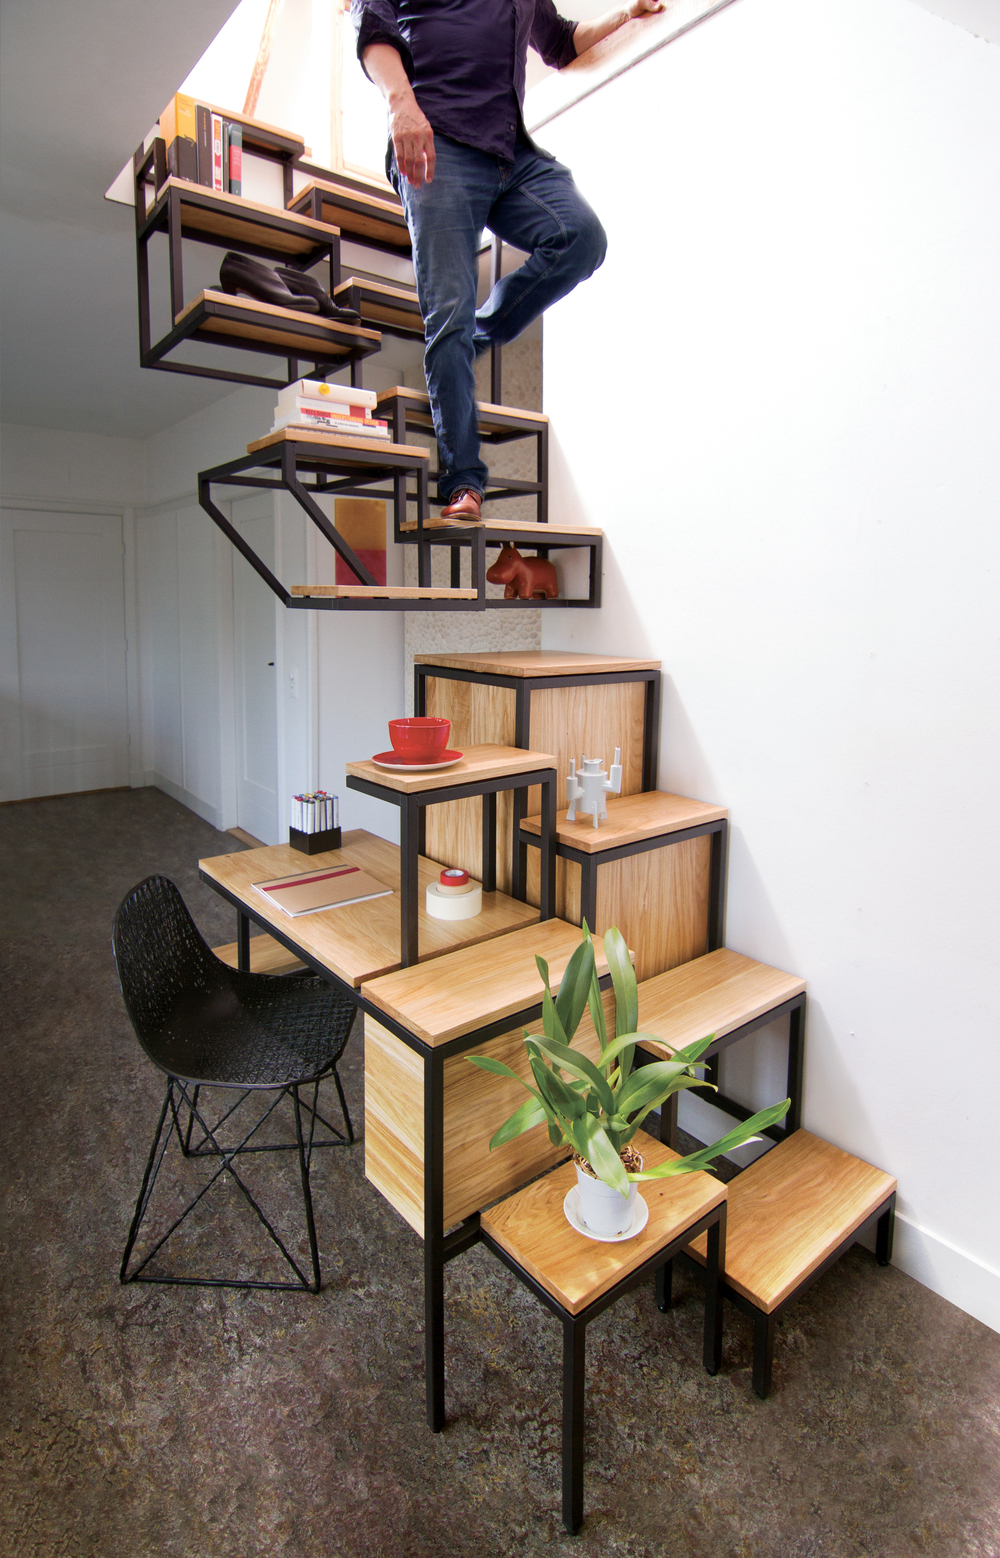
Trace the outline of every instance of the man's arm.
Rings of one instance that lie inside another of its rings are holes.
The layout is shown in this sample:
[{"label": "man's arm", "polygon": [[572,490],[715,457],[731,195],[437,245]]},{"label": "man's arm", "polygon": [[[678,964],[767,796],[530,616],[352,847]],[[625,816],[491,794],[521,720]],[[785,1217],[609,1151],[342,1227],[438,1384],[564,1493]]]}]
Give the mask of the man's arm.
[{"label": "man's arm", "polygon": [[399,170],[415,189],[432,181],[435,167],[435,152],[433,130],[418,105],[398,50],[392,44],[378,42],[368,45],[361,58],[366,72],[382,93],[388,108],[390,133]]},{"label": "man's arm", "polygon": [[630,0],[630,2],[597,18],[577,23],[573,37],[577,56],[582,54],[630,20],[662,11],[662,0]]}]

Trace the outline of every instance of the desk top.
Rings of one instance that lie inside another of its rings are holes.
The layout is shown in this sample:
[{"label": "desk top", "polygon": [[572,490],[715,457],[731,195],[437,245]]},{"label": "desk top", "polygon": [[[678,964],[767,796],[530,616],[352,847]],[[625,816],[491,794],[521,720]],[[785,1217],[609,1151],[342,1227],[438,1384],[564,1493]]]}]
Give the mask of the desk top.
[{"label": "desk top", "polygon": [[447,768],[416,771],[385,769],[370,760],[347,762],[346,769],[348,774],[405,794],[410,794],[521,774],[547,768],[558,769],[558,759],[554,755],[513,747],[490,744],[465,747],[462,760]]},{"label": "desk top", "polygon": [[506,652],[487,651],[454,653],[427,653],[414,655],[415,664],[473,671],[525,678],[613,673],[661,668],[659,660],[588,654],[576,651],[534,650],[518,650]]},{"label": "desk top", "polygon": [[[226,890],[244,905],[255,921],[276,931],[354,989],[366,981],[400,968],[399,847],[360,829],[343,833],[343,848],[309,857],[285,845],[253,849],[199,861],[202,878]],[[300,871],[304,873],[345,864],[357,865],[394,890],[391,896],[296,917],[284,914],[253,888],[253,883]],[[484,893],[482,914],[465,921],[440,921],[427,916],[423,906],[426,886],[440,877],[440,864],[419,857],[419,937],[421,962],[538,922],[539,910],[498,893]]]},{"label": "desk top", "polygon": [[[549,964],[550,986],[555,994],[570,958],[581,940],[581,929],[555,918],[507,934],[492,943],[487,954],[471,946],[436,960],[432,968],[411,967],[364,984],[362,994],[426,1044],[436,1047],[541,1002],[544,989],[534,960],[537,953]],[[593,937],[599,977],[609,972],[600,937]]]},{"label": "desk top", "polygon": [[[659,791],[651,791],[618,797],[608,795],[607,816],[595,829],[591,815],[582,815],[573,823],[568,822],[566,810],[559,812],[557,819],[557,842],[587,853],[595,853],[727,818],[728,813],[725,808]],[[521,820],[522,832],[540,834],[540,818],[532,817]]]},{"label": "desk top", "polygon": [[[589,1240],[570,1226],[563,1213],[563,1198],[577,1181],[575,1166],[570,1161],[481,1214],[481,1227],[571,1313],[577,1314],[641,1266],[648,1259],[727,1198],[726,1186],[701,1170],[666,1180],[640,1182],[638,1189],[650,1210],[647,1225],[637,1237],[612,1244]],[[648,1168],[680,1156],[640,1130],[633,1141]]]}]

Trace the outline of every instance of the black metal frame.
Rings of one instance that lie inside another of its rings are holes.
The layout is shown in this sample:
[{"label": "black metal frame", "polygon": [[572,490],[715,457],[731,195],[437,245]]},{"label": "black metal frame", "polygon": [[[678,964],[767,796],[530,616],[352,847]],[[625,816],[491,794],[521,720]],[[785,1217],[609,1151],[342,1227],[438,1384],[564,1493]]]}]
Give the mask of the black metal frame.
[{"label": "black metal frame", "polygon": [[[780,1304],[768,1313],[760,1309],[723,1279],[722,1292],[740,1311],[750,1317],[754,1324],[754,1343],[752,1377],[754,1393],[761,1399],[767,1399],[771,1386],[776,1328],[787,1309],[795,1302],[851,1248],[867,1233],[875,1231],[875,1257],[879,1265],[886,1266],[891,1262],[893,1241],[896,1195],[895,1190],[828,1255],[821,1265],[807,1275]],[[691,1265],[701,1269],[702,1261],[683,1249],[681,1254]]]},{"label": "black metal frame", "polygon": [[[229,1087],[224,1090],[239,1092],[239,1098],[211,1125],[198,1105],[205,1084],[199,1084],[168,1074],[163,1102],[147,1161],[119,1272],[119,1282],[257,1289],[320,1292],[321,1275],[310,1184],[312,1152],[321,1147],[354,1144],[354,1132],[336,1064],[312,1082],[277,1085],[273,1088]],[[184,1277],[149,1274],[146,1268],[216,1181],[228,1174],[295,1275],[295,1281],[271,1281],[222,1277]],[[238,1172],[234,1162],[242,1154],[297,1151],[312,1271],[311,1279],[305,1274]],[[174,1133],[184,1158],[218,1157],[220,1166],[131,1272],[127,1269],[171,1138]],[[273,1091],[277,1095],[235,1146],[224,1146],[218,1138],[218,1131],[251,1094]],[[286,1096],[293,1101],[296,1141],[264,1145],[249,1145],[250,1141]],[[333,1077],[347,1132],[342,1132],[317,1111],[319,1082]],[[300,1099],[300,1087],[312,1086],[312,1104]],[[331,1133],[327,1139],[315,1140],[317,1121]],[[304,1137],[301,1115],[303,1108],[309,1116],[308,1140]],[[190,1140],[196,1121],[201,1134],[193,1147]],[[187,1123],[182,1127],[181,1114],[186,1109]],[[212,1089],[226,1085],[211,1083]]]},{"label": "black metal frame", "polygon": [[[524,773],[460,782],[408,794],[372,780],[348,774],[346,787],[396,806],[400,814],[401,965],[408,968],[419,960],[418,935],[420,896],[418,859],[425,851],[426,808],[435,804],[476,797],[482,797],[482,885],[484,893],[496,891],[496,795],[511,789],[524,794],[530,786],[541,785],[542,800],[541,825],[542,859],[549,864],[541,871],[540,918],[546,921],[554,916],[555,890],[555,864],[556,770],[546,767]],[[512,896],[525,901],[524,878],[518,868],[518,849],[514,845]]]},{"label": "black metal frame", "polygon": [[583,1521],[585,1382],[586,1326],[632,1288],[655,1272],[657,1305],[663,1311],[670,1307],[669,1286],[664,1287],[663,1274],[673,1257],[702,1232],[708,1232],[708,1260],[706,1277],[703,1355],[704,1366],[710,1375],[716,1374],[721,1364],[723,1311],[721,1275],[725,1262],[727,1206],[725,1200],[687,1227],[678,1236],[652,1253],[643,1264],[578,1313],[569,1311],[486,1230],[481,1230],[480,1239],[562,1324],[563,1338],[562,1517],[568,1533],[577,1533]]}]

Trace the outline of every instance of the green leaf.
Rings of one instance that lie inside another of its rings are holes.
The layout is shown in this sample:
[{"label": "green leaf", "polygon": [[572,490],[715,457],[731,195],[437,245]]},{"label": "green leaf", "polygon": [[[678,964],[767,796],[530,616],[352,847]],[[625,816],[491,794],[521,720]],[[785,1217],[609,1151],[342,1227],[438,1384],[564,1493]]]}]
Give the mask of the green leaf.
[{"label": "green leaf", "polygon": [[780,1103],[758,1112],[710,1146],[677,1160],[659,1165],[651,1170],[628,1176],[632,1180],[659,1179],[707,1168],[713,1159],[758,1137],[758,1133],[775,1124],[784,1117],[790,1106],[790,1098]]},{"label": "green leaf", "polygon": [[492,1137],[489,1144],[490,1150],[506,1144],[543,1121],[549,1119],[549,1112],[541,1101],[533,1097],[526,1100],[508,1119]]},{"label": "green leaf", "polygon": [[569,1042],[563,1028],[556,1004],[550,992],[546,990],[543,995],[542,1022],[546,1038],[565,1045]]},{"label": "green leaf", "polygon": [[541,1053],[555,1065],[589,1083],[596,1091],[602,1107],[609,1116],[617,1111],[615,1099],[604,1076],[590,1060],[577,1049],[547,1040],[537,1041]]},{"label": "green leaf", "polygon": [[628,1133],[623,1140],[622,1145],[631,1140],[635,1133],[642,1125],[650,1112],[660,1106],[669,1096],[682,1090],[697,1087],[707,1088],[711,1090],[717,1090],[714,1085],[698,1078],[685,1076],[669,1088],[665,1093],[651,1100],[636,1114],[631,1118]]},{"label": "green leaf", "polygon": [[[665,1098],[675,1090],[680,1079],[691,1076],[689,1069],[674,1062],[654,1062],[639,1069],[629,1080],[619,1094],[617,1105],[620,1112],[629,1114],[647,1105],[649,1101],[659,1095]],[[693,1079],[696,1085],[703,1085],[699,1079]]]},{"label": "green leaf", "polygon": [[[643,1040],[658,1044],[662,1042],[654,1035],[639,1032],[620,1036],[608,1041],[602,1050],[597,1063],[603,1067],[608,1063],[618,1054],[629,1046]],[[663,1064],[678,1064],[682,1067],[688,1066],[691,1062],[672,1056],[670,1061],[659,1062]]]},{"label": "green leaf", "polygon": [[595,965],[593,946],[588,936],[574,951],[568,963],[561,982],[555,1005],[567,1043],[572,1041],[587,1003]]},{"label": "green leaf", "polygon": [[716,1035],[712,1033],[673,1053],[673,1059],[686,1064],[693,1064],[715,1040]]},{"label": "green leaf", "polygon": [[593,1117],[589,1117],[592,1121],[585,1152],[580,1155],[585,1156],[601,1179],[624,1195],[628,1195],[628,1177],[618,1153],[611,1144],[604,1129]]},{"label": "green leaf", "polygon": [[604,947],[615,993],[616,1007],[616,1036],[635,1033],[638,1026],[638,994],[635,974],[625,941],[618,929],[612,926],[605,934]]},{"label": "green leaf", "polygon": [[468,1062],[481,1069],[495,1075],[504,1076],[519,1082],[522,1086],[526,1085],[521,1077],[506,1064],[488,1056],[467,1056]]}]

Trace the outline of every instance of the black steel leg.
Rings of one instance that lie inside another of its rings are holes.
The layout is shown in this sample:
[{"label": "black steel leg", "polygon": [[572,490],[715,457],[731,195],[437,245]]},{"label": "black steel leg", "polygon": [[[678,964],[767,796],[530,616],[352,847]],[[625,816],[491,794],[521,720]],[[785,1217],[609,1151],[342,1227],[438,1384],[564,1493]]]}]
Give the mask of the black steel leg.
[{"label": "black steel leg", "polygon": [[787,1081],[787,1090],[791,1103],[784,1124],[785,1131],[789,1135],[800,1128],[801,1120],[803,1077],[803,1052],[805,1001],[804,995],[801,1003],[789,1013],[789,1039]]},{"label": "black steel leg", "polygon": [[707,1229],[707,1251],[704,1332],[704,1365],[709,1375],[715,1375],[721,1365],[723,1333],[723,1301],[722,1280],[724,1276],[727,1209],[724,1202],[720,1208],[719,1219]]},{"label": "black steel leg", "polygon": [[440,1432],[445,1425],[444,1333],[443,1121],[443,1060],[433,1052],[425,1056],[424,1091],[424,1195],[425,1345],[426,1406],[428,1424],[432,1432]]},{"label": "black steel leg", "polygon": [[753,1388],[757,1396],[764,1400],[768,1396],[771,1385],[776,1320],[775,1316],[759,1313],[755,1316],[754,1324]]},{"label": "black steel leg", "polygon": [[493,792],[482,796],[482,887],[484,892],[494,892],[496,888],[496,837],[497,793]]},{"label": "black steel leg", "polygon": [[250,919],[241,910],[237,910],[238,969],[242,972],[250,972]]},{"label": "black steel leg", "polygon": [[655,1272],[655,1288],[657,1307],[662,1312],[666,1312],[670,1309],[672,1301],[672,1290],[673,1260],[664,1262]]},{"label": "black steel leg", "polygon": [[554,916],[556,891],[556,861],[555,856],[556,834],[556,798],[557,774],[555,770],[547,770],[541,782],[540,854],[540,918],[544,921]]},{"label": "black steel leg", "polygon": [[400,941],[401,965],[408,968],[418,961],[419,913],[419,882],[418,859],[419,835],[419,809],[417,796],[406,796],[400,806],[400,870],[401,930]]},{"label": "black steel leg", "polygon": [[599,857],[588,856],[580,861],[580,890],[581,924],[585,921],[591,933],[596,932],[597,880],[597,869]]},{"label": "black steel leg", "polygon": [[[155,1178],[154,1163],[162,1135],[173,1086],[172,1079],[168,1079],[165,1090],[163,1102],[147,1161],[119,1272],[119,1280],[123,1285],[126,1281],[126,1272],[139,1227],[145,1213],[151,1178]],[[167,1131],[169,1137],[170,1126],[168,1124]]]},{"label": "black steel leg", "polygon": [[879,1217],[876,1227],[876,1246],[875,1253],[878,1264],[885,1266],[889,1264],[892,1256],[895,1207],[895,1196],[893,1194],[884,1213]]},{"label": "black steel leg", "polygon": [[725,946],[725,897],[727,874],[726,868],[728,824],[724,819],[720,827],[711,836],[710,884],[707,951],[711,952]]},{"label": "black steel leg", "polygon": [[575,1318],[567,1316],[563,1321],[563,1436],[562,1511],[564,1524],[569,1534],[576,1534],[583,1520],[584,1431],[585,1386],[585,1352],[586,1326]]}]

